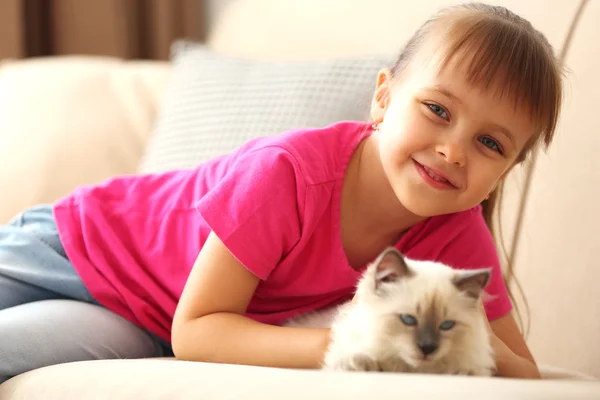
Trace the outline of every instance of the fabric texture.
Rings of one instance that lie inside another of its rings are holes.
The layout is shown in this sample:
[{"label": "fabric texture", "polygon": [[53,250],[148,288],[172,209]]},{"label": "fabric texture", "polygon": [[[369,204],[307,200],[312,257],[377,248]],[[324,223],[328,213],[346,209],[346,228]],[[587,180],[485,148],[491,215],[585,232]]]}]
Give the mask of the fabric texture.
[{"label": "fabric texture", "polygon": [[[292,130],[278,135],[253,139],[230,154],[210,160],[192,169],[182,169],[159,173],[114,178],[100,185],[83,187],[56,203],[54,211],[61,239],[68,255],[92,294],[100,303],[138,325],[169,341],[172,317],[192,265],[210,232],[214,231],[242,264],[262,279],[247,309],[247,316],[264,323],[278,324],[298,314],[337,304],[352,297],[356,283],[363,269],[355,270],[349,266],[341,243],[340,222],[341,189],[346,168],[352,154],[362,139],[372,132],[369,123],[346,121],[320,128]],[[449,216],[433,217],[411,228],[397,244],[398,249],[411,258],[438,260],[457,268],[492,266],[494,270],[489,290],[496,298],[485,306],[490,320],[503,315],[510,309],[494,246],[479,207]]]},{"label": "fabric texture", "polygon": [[170,346],[121,317],[99,306],[90,294],[68,259],[58,236],[50,205],[40,205],[21,213],[4,226],[0,226],[0,383],[16,375],[38,368],[66,362],[118,358],[136,358],[171,355]]},{"label": "fabric texture", "polygon": [[215,52],[202,44],[186,41],[174,43],[172,59],[173,69],[168,89],[151,138],[140,168],[141,172],[154,172],[172,169],[193,167],[199,162],[230,152],[243,143],[255,137],[277,134],[291,129],[324,126],[342,120],[364,120],[368,118],[370,103],[379,69],[391,65],[393,58],[384,56],[289,62],[262,62],[226,56]]}]

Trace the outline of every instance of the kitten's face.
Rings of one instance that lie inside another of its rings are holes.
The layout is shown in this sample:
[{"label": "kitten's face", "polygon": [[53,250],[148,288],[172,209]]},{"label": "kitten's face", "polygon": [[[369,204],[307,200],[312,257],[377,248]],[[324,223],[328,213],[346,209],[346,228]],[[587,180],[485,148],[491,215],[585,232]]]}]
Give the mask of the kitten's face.
[{"label": "kitten's face", "polygon": [[482,316],[477,303],[480,294],[489,279],[489,270],[485,269],[474,271],[458,271],[439,263],[421,262],[405,259],[396,250],[389,250],[384,253],[365,275],[359,286],[359,300],[370,315],[370,319],[374,325],[373,333],[376,341],[381,341],[393,353],[415,368],[438,361],[454,351],[462,351],[469,346],[472,333]]}]

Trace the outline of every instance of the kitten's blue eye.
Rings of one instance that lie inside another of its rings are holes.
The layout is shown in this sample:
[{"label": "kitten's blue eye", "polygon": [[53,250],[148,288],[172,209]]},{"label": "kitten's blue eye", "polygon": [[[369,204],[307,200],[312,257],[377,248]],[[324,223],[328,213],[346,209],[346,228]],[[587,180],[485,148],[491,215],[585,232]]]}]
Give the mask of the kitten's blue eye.
[{"label": "kitten's blue eye", "polygon": [[434,104],[427,104],[427,105],[431,110],[434,113],[442,118],[446,119],[447,120],[450,118],[445,110],[445,109],[438,105]]},{"label": "kitten's blue eye", "polygon": [[485,136],[483,136],[478,139],[483,145],[489,148],[494,151],[499,152],[497,153],[503,154],[502,150],[499,144],[493,139],[489,137]]},{"label": "kitten's blue eye", "polygon": [[455,321],[447,320],[440,324],[439,328],[442,330],[449,330],[453,327],[455,326]]},{"label": "kitten's blue eye", "polygon": [[402,322],[406,325],[412,326],[417,324],[417,320],[414,316],[406,314],[400,314],[400,318]]}]

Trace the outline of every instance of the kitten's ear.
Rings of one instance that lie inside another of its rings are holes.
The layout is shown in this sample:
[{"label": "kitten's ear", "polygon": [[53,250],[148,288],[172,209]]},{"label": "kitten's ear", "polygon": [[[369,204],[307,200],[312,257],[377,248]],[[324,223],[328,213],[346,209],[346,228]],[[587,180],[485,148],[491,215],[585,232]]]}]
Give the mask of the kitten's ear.
[{"label": "kitten's ear", "polygon": [[478,299],[481,293],[488,283],[491,276],[491,271],[490,267],[485,269],[467,270],[458,271],[454,280],[454,283],[458,290],[465,292],[470,297]]},{"label": "kitten's ear", "polygon": [[376,266],[375,277],[375,288],[377,288],[383,283],[396,281],[404,277],[412,275],[412,274],[407,265],[404,256],[399,251],[392,247],[389,247],[383,251],[375,262]]}]

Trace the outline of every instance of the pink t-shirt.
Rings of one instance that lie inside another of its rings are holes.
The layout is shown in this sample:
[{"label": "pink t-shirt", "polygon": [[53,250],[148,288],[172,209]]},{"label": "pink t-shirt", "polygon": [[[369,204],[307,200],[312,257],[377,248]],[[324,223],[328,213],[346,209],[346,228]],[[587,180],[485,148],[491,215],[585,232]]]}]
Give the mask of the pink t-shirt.
[{"label": "pink t-shirt", "polygon": [[[210,231],[214,231],[238,260],[261,279],[247,310],[247,316],[264,323],[278,324],[297,314],[349,300],[362,271],[350,268],[342,247],[340,228],[340,202],[344,173],[353,152],[361,140],[371,133],[370,125],[360,122],[341,122],[323,128],[294,130],[275,136],[254,139],[230,154],[219,157],[190,169],[162,173],[117,177],[94,186],[82,187],[55,203],[54,211],[59,233],[67,254],[94,298],[109,309],[169,342],[173,314],[191,268]],[[487,291],[496,297],[485,306],[490,321],[508,313],[512,307],[503,281],[494,243],[478,206],[465,212],[429,218],[408,230],[395,246],[410,258],[441,261],[457,268],[493,267],[493,275]]]}]

